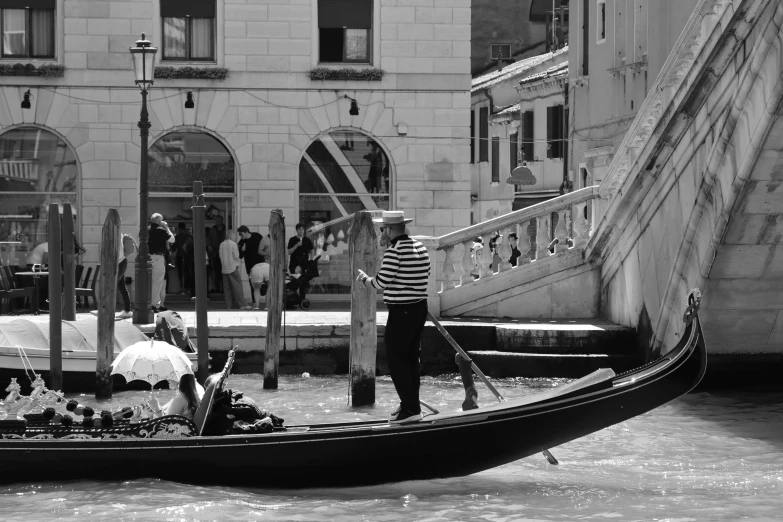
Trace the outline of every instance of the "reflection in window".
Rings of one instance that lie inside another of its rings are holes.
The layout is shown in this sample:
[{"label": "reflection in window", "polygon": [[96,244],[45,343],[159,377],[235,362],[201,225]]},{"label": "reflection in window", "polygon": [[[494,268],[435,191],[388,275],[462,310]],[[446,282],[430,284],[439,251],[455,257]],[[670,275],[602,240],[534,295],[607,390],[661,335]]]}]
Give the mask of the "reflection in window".
[{"label": "reflection in window", "polygon": [[370,63],[370,38],[372,26],[372,0],[318,0],[319,53],[319,63],[338,63],[347,62]]},{"label": "reflection in window", "polygon": [[36,246],[48,242],[46,228],[49,204],[70,202],[75,211],[77,200],[77,162],[71,149],[62,139],[50,132],[42,129],[28,127],[14,129],[0,135],[0,263],[4,265],[25,267]]},{"label": "reflection in window", "polygon": [[215,61],[215,18],[216,8],[214,0],[192,0],[185,2],[178,0],[161,0],[160,8],[163,26],[163,43],[162,56],[163,60],[196,61]]},{"label": "reflection in window", "polygon": [[348,253],[348,236],[353,214],[361,210],[388,210],[391,179],[389,159],[377,142],[363,134],[353,131],[339,130],[321,136],[309,146],[300,163],[299,170],[299,221],[305,224],[307,232],[315,247],[315,256],[320,255],[319,266],[320,276],[312,282],[311,293],[350,294],[350,275],[347,271]]},{"label": "reflection in window", "polygon": [[206,193],[234,193],[234,176],[235,168],[234,161],[230,153],[220,141],[208,134],[199,132],[178,131],[167,134],[156,141],[150,149],[149,158],[149,192],[177,192],[192,193],[192,181],[202,181]]},{"label": "reflection in window", "polygon": [[36,6],[41,8],[28,8],[27,3],[16,0],[12,0],[8,2],[3,2],[5,9],[0,9],[0,15],[2,30],[2,57],[39,58],[54,58],[54,8],[55,4],[53,0],[45,0],[38,2]]}]

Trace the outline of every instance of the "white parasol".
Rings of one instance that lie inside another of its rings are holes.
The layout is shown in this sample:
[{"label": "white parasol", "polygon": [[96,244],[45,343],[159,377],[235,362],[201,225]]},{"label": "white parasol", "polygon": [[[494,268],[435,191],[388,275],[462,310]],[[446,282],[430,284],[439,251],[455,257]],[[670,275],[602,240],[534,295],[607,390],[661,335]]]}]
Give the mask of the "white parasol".
[{"label": "white parasol", "polygon": [[177,347],[162,341],[149,340],[136,343],[124,349],[115,359],[112,364],[112,375],[117,374],[121,375],[129,382],[135,380],[142,380],[148,382],[152,386],[163,380],[179,381],[184,374],[193,374],[191,363],[186,354]]}]

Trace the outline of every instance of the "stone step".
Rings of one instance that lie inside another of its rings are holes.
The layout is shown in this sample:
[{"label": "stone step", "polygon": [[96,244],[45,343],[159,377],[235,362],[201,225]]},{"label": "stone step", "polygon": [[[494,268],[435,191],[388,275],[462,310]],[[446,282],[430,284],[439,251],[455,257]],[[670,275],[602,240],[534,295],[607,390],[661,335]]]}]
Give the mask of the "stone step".
[{"label": "stone step", "polygon": [[468,353],[476,364],[486,375],[497,378],[509,377],[548,378],[580,378],[600,368],[610,368],[618,374],[642,365],[641,357],[628,355],[590,354],[551,354],[529,353],[515,353],[496,351],[469,351]]},{"label": "stone step", "polygon": [[550,322],[498,325],[495,329],[495,350],[502,352],[547,354],[615,354],[634,355],[638,352],[637,337],[634,329],[610,323],[601,323],[593,320],[570,322]]}]

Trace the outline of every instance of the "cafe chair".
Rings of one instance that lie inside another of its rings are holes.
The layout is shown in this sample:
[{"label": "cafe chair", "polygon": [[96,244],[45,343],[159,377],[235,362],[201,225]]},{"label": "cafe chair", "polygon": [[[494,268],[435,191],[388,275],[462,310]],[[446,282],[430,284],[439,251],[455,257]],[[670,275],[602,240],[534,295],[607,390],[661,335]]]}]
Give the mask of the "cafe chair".
[{"label": "cafe chair", "polygon": [[90,309],[89,298],[92,298],[94,307],[97,308],[97,302],[95,290],[100,270],[100,264],[95,267],[94,275],[92,268],[88,268],[84,281],[83,286],[75,288],[75,293],[77,301],[77,306],[81,307],[80,304],[80,298],[84,296],[84,300],[83,304],[85,309]]},{"label": "cafe chair", "polygon": [[[35,312],[33,308],[34,296],[35,291],[34,287],[24,287],[18,288],[15,283],[11,269],[7,265],[0,267],[0,312],[4,314],[17,314],[26,312],[31,313]],[[21,298],[23,303],[27,303],[27,309],[23,305],[20,309],[16,305]]]}]

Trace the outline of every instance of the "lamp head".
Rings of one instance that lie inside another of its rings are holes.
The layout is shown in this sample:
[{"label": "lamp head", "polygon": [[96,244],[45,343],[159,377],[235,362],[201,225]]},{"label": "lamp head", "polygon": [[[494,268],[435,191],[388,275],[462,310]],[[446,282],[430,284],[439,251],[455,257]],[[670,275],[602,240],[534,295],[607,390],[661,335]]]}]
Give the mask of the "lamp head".
[{"label": "lamp head", "polygon": [[136,42],[136,46],[129,49],[132,56],[135,78],[135,82],[140,88],[145,93],[153,83],[154,73],[154,59],[157,52],[157,48],[151,46],[151,42],[146,39],[146,34],[142,32],[141,39]]},{"label": "lamp head", "polygon": [[351,104],[349,112],[349,115],[354,116],[358,116],[359,114],[359,110],[356,99],[351,99]]},{"label": "lamp head", "polygon": [[28,89],[24,94],[22,103],[21,104],[21,108],[24,109],[31,109],[31,91]]},{"label": "lamp head", "polygon": [[193,95],[192,91],[188,91],[187,94],[186,101],[184,105],[185,109],[193,109],[195,105],[194,104]]}]

